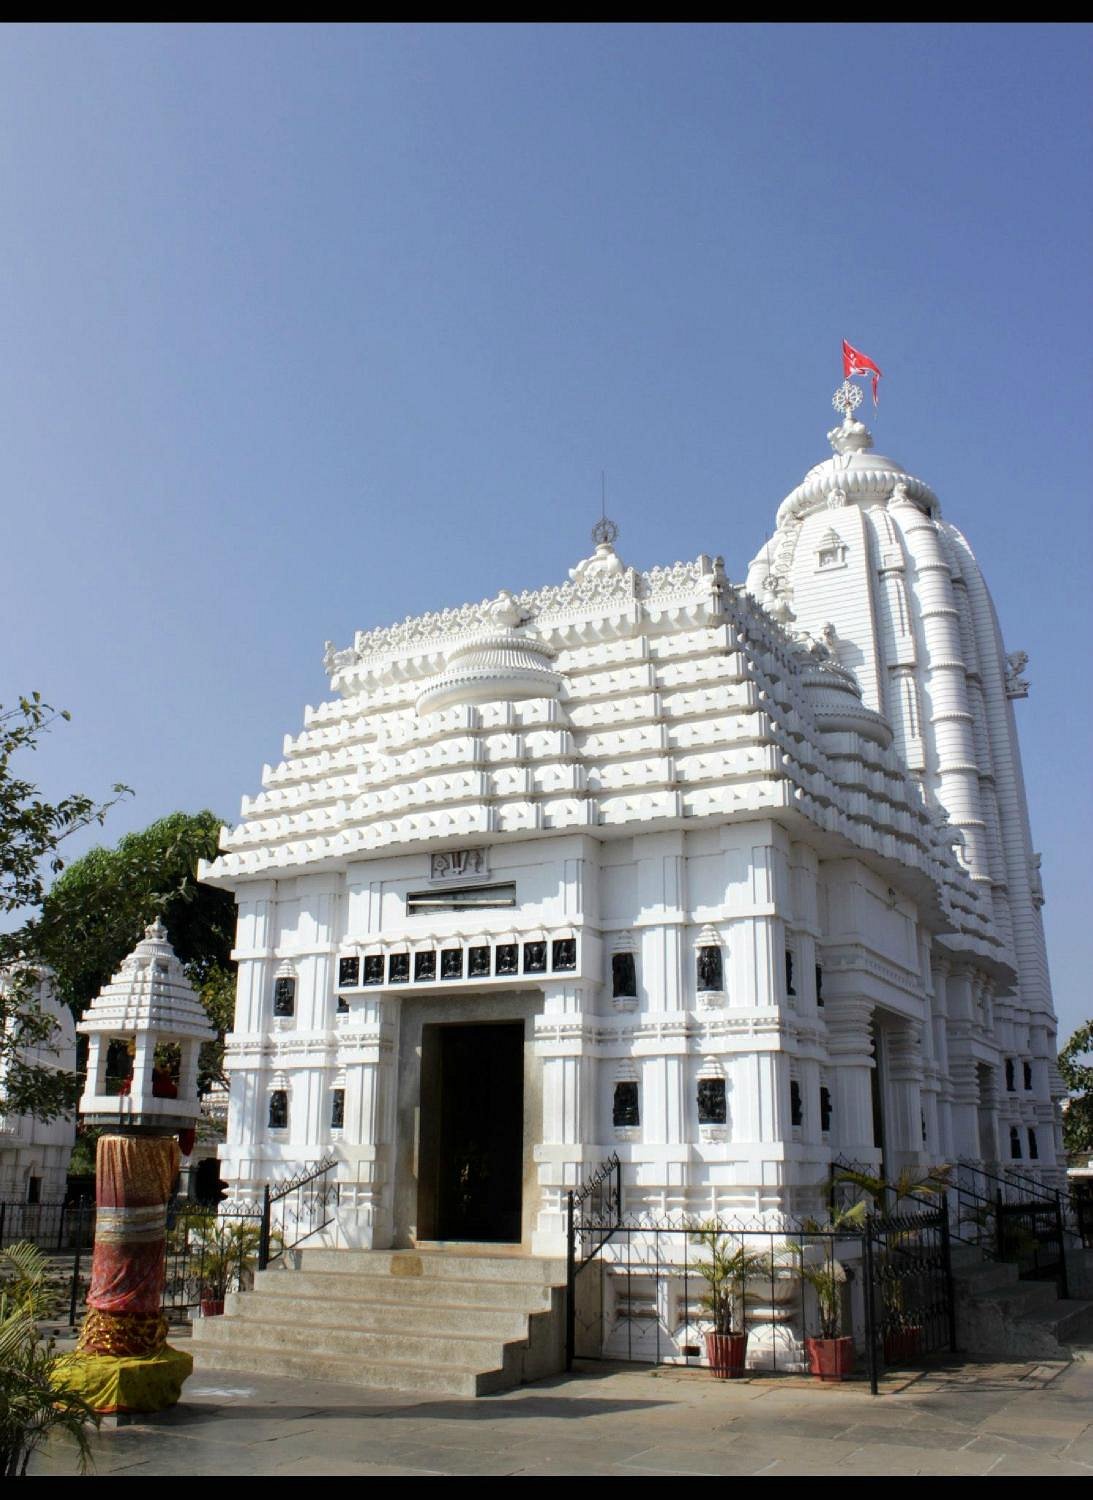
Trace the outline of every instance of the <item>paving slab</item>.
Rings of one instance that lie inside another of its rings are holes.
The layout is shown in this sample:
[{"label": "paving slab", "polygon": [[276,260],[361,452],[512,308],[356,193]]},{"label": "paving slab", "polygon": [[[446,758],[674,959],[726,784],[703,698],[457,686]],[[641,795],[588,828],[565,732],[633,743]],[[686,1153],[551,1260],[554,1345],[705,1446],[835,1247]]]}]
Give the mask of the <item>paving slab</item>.
[{"label": "paving slab", "polygon": [[[902,1372],[875,1398],[861,1384],[825,1385],[794,1377],[758,1377],[725,1383],[699,1371],[587,1363],[572,1374],[478,1400],[373,1391],[298,1379],[220,1372],[193,1377],[176,1409],[93,1436],[94,1471],[102,1475],[576,1475],[980,1475],[1093,1476],[1093,1365],[1024,1362]],[[32,1461],[30,1474],[57,1476],[75,1473],[74,1448],[60,1436]]]}]

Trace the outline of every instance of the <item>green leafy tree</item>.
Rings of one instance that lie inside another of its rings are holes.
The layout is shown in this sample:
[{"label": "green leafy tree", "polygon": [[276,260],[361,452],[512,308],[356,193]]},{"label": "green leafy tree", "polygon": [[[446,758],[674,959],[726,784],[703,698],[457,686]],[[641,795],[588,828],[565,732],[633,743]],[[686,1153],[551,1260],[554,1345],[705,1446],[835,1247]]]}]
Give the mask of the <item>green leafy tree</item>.
[{"label": "green leafy tree", "polygon": [[235,965],[231,957],[235,931],[236,908],[232,894],[197,882],[197,861],[217,856],[221,820],[208,810],[193,814],[176,812],[122,838],[114,849],[96,848],[71,864],[57,879],[45,900],[41,924],[40,947],[54,973],[58,995],[78,1013],[101,991],[152,921],[161,917],[171,942],[218,1029],[218,1040],[202,1049],[199,1085],[203,1090],[222,1076],[223,1032],[230,1027],[234,1001]]},{"label": "green leafy tree", "polygon": [[1089,1060],[1093,1055],[1093,1019],[1078,1028],[1067,1041],[1058,1056],[1058,1067],[1070,1096],[1064,1108],[1063,1121],[1064,1146],[1068,1155],[1087,1155],[1093,1152],[1093,1065]]},{"label": "green leafy tree", "polygon": [[40,1002],[39,971],[43,958],[37,917],[43,903],[46,878],[64,868],[59,849],[66,837],[90,824],[103,822],[107,812],[130,789],[117,784],[112,799],[101,803],[79,793],[52,803],[45,800],[36,786],[15,772],[14,759],[36,749],[42,737],[59,721],[70,719],[66,711],[54,711],[36,692],[13,707],[0,708],[0,917],[17,919],[11,929],[0,933],[0,1089],[4,1109],[14,1114],[29,1113],[46,1122],[71,1112],[78,1092],[77,1076],[40,1059],[57,1048],[57,1023]]}]

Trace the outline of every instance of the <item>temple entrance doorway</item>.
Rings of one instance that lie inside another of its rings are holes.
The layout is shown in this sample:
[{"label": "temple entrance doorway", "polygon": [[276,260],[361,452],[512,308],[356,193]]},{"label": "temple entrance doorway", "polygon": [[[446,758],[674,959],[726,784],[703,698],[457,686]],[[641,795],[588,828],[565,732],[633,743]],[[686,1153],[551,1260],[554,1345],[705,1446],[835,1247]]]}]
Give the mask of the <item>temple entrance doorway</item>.
[{"label": "temple entrance doorway", "polygon": [[421,1029],[420,1166],[418,1189],[418,1239],[519,1243],[522,1235],[524,1044],[524,1022],[428,1024]]}]

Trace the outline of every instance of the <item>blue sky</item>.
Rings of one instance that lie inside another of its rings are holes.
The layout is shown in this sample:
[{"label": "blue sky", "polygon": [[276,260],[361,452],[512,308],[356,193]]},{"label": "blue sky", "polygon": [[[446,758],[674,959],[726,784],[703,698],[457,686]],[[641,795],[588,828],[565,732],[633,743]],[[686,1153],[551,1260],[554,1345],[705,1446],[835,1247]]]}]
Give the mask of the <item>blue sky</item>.
[{"label": "blue sky", "polygon": [[111,839],[172,809],[210,806],[230,820],[309,703],[323,699],[322,643],[421,610],[558,580],[588,549],[603,469],[625,559],[642,567],[718,550],[738,580],[785,494],[823,454],[844,335],[885,369],[876,443],[930,482],[981,558],[1010,647],[1029,651],[1032,696],[1018,708],[1036,844],[1042,851],[1056,998],[1064,1030],[1089,1013],[1089,762],[1090,28],[841,25],[806,27],[6,27],[0,34],[0,454],[5,514],[3,703],[32,688],[72,712],[33,767],[51,793],[131,783],[138,796],[108,822]]}]

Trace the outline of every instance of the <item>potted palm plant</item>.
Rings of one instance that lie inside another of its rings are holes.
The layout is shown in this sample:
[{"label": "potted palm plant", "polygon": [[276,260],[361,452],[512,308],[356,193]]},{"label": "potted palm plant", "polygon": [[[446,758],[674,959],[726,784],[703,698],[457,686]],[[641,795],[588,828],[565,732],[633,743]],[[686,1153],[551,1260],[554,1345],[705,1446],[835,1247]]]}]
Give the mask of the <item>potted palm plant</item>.
[{"label": "potted palm plant", "polygon": [[253,1270],[257,1264],[261,1225],[255,1220],[236,1220],[203,1214],[182,1216],[178,1223],[179,1250],[183,1252],[186,1278],[197,1283],[201,1313],[204,1317],[223,1315],[226,1295],[229,1290],[241,1289],[245,1274]]},{"label": "potted palm plant", "polygon": [[817,1264],[810,1264],[802,1258],[801,1275],[816,1294],[820,1326],[820,1337],[805,1337],[810,1374],[826,1381],[844,1380],[852,1373],[854,1364],[854,1344],[852,1336],[841,1336],[842,1314],[842,1290],[847,1278],[843,1265],[830,1254]]},{"label": "potted palm plant", "polygon": [[744,1373],[747,1335],[743,1325],[745,1292],[748,1279],[762,1273],[769,1264],[765,1256],[749,1251],[746,1241],[741,1238],[734,1248],[732,1237],[714,1226],[693,1233],[692,1240],[708,1249],[710,1260],[698,1263],[696,1268],[708,1283],[709,1291],[702,1304],[710,1310],[713,1327],[705,1336],[708,1363],[715,1377],[722,1379],[736,1378]]}]

